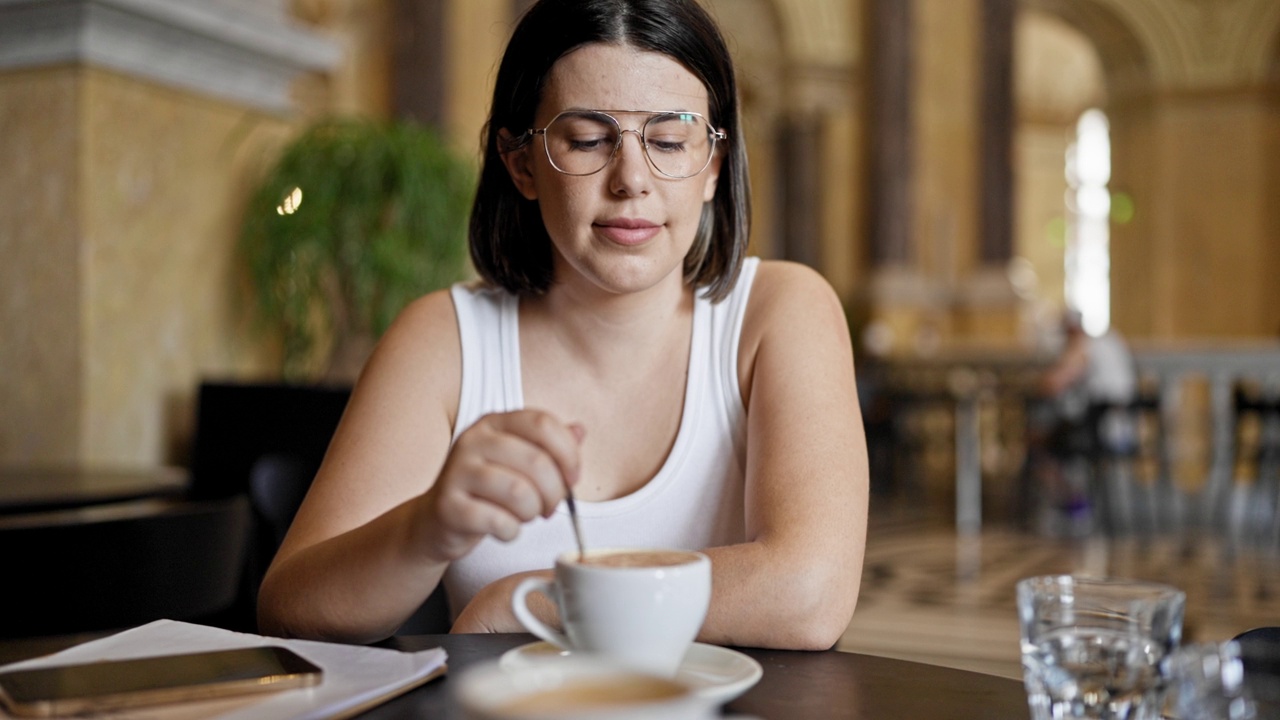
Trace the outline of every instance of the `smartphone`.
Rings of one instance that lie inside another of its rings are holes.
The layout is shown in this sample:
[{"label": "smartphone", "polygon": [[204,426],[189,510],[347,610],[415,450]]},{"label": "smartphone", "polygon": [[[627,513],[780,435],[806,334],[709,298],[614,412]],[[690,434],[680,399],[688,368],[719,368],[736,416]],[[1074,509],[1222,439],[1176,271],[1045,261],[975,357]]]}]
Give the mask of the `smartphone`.
[{"label": "smartphone", "polygon": [[11,715],[25,717],[44,717],[106,711],[147,705],[218,698],[231,695],[279,690],[318,684],[322,678],[322,669],[287,648],[277,646],[256,647],[77,664],[0,672],[0,701]]}]

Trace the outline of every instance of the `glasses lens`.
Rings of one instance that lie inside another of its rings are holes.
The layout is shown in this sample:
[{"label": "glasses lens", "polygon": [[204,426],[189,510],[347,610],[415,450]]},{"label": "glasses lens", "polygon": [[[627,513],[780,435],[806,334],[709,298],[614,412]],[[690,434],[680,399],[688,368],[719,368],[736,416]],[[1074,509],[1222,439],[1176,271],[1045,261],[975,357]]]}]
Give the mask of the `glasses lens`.
[{"label": "glasses lens", "polygon": [[661,173],[676,178],[690,177],[699,173],[705,168],[710,158],[713,146],[710,126],[700,116],[689,113],[673,113],[654,116],[645,125],[644,134],[650,160]]},{"label": "glasses lens", "polygon": [[[586,175],[600,171],[610,162],[621,131],[612,116],[597,112],[570,112],[557,116],[546,129],[544,138],[548,155],[557,169],[567,174]],[[675,178],[685,178],[699,174],[707,165],[714,148],[712,128],[701,116],[690,113],[665,113],[648,119],[642,130],[649,160],[660,173]]]},{"label": "glasses lens", "polygon": [[569,113],[558,116],[546,129],[545,138],[548,155],[554,165],[562,172],[570,174],[589,174],[601,170],[609,161],[616,145],[619,128],[609,116],[596,113]]}]

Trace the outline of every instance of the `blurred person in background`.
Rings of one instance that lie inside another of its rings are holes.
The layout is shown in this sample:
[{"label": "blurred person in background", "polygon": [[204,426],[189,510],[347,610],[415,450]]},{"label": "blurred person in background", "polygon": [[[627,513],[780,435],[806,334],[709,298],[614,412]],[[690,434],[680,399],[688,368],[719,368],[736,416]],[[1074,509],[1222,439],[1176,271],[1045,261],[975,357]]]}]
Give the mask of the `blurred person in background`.
[{"label": "blurred person in background", "polygon": [[1091,455],[1101,451],[1124,452],[1131,450],[1137,438],[1132,418],[1124,413],[1103,412],[1103,408],[1128,406],[1137,395],[1137,373],[1131,350],[1121,334],[1112,327],[1095,336],[1085,331],[1079,311],[1068,308],[1061,318],[1061,347],[1054,362],[1041,374],[1030,406],[1026,461],[1022,474],[1021,519],[1036,522],[1039,528],[1053,534],[1086,532],[1090,526],[1089,472]]}]

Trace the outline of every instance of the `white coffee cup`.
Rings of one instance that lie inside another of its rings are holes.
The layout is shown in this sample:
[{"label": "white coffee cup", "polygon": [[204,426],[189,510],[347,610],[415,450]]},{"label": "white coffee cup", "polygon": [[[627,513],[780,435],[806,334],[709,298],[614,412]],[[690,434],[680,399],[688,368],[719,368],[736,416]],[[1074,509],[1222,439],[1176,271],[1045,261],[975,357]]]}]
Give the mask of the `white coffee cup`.
[{"label": "white coffee cup", "polygon": [[453,692],[466,720],[710,720],[717,716],[717,701],[700,695],[686,683],[616,665],[597,657],[578,657],[574,656],[549,663],[537,663],[515,668],[504,667],[496,660],[468,667],[461,672]]},{"label": "white coffee cup", "polygon": [[[600,655],[623,666],[668,677],[673,676],[701,628],[709,606],[711,587],[711,560],[704,554],[692,551],[657,549],[603,549],[589,551],[583,561],[576,550],[564,553],[556,561],[554,582],[537,578],[525,579],[516,589],[512,602],[515,615],[532,634],[562,649],[585,654]],[[536,618],[527,607],[526,598],[530,592],[540,592],[552,599],[558,609],[565,632],[556,631]]]}]

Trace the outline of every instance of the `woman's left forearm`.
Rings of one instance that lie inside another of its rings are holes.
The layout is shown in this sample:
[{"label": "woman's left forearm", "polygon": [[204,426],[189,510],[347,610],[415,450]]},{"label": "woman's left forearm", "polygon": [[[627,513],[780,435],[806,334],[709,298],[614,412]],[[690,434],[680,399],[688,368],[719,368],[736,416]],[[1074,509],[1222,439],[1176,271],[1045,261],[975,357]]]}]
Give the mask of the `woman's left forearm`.
[{"label": "woman's left forearm", "polygon": [[[699,636],[699,641],[721,645],[807,650],[825,650],[834,646],[847,627],[856,606],[860,585],[863,537],[851,537],[845,546],[814,550],[772,548],[763,540],[705,550],[712,560],[713,588],[711,607]],[[851,526],[861,528],[866,524],[852,519]]]}]

